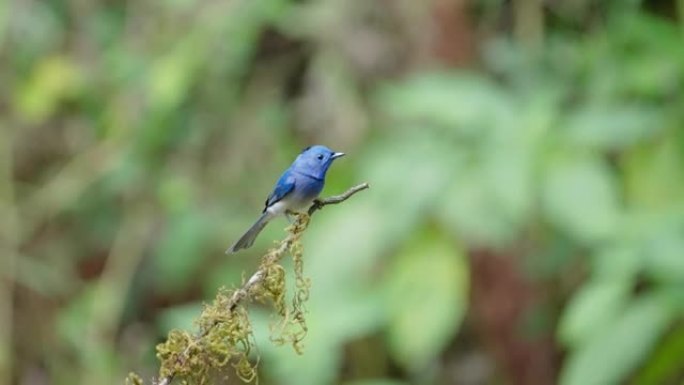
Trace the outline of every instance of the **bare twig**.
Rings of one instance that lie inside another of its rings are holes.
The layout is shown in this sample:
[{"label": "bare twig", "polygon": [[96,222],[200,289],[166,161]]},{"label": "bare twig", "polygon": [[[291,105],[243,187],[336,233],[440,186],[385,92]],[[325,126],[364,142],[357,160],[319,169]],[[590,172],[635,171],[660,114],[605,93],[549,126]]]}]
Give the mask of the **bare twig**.
[{"label": "bare twig", "polygon": [[[342,194],[322,199],[316,199],[307,212],[308,215],[298,216],[293,229],[277,248],[271,250],[263,257],[261,265],[253,275],[238,289],[234,292],[227,306],[231,314],[239,304],[246,299],[250,299],[250,296],[254,288],[261,284],[266,276],[266,267],[280,260],[290,248],[293,243],[297,241],[308,224],[310,218],[314,212],[321,209],[327,205],[336,204],[343,202],[355,194],[370,187],[368,183],[363,183],[351,188]],[[154,384],[159,385],[169,385],[175,376],[173,375],[161,378]],[[178,358],[179,363],[183,363],[188,358],[189,348],[194,344],[190,344]],[[212,328],[207,328],[199,333],[194,339],[196,341],[208,335]],[[218,320],[216,323],[223,322]]]},{"label": "bare twig", "polygon": [[327,205],[334,204],[338,204],[346,200],[356,193],[369,188],[369,183],[363,183],[358,185],[351,188],[342,194],[334,196],[329,197],[324,199],[316,199],[312,205],[308,210],[308,215],[311,216],[315,211],[320,209]]}]

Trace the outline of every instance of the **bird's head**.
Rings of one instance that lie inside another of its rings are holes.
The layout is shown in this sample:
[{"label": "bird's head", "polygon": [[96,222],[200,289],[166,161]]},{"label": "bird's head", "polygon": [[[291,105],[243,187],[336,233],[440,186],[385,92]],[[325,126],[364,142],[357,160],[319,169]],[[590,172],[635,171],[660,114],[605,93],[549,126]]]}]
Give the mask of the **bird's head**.
[{"label": "bird's head", "polygon": [[334,160],[345,155],[343,152],[335,152],[323,145],[315,145],[306,148],[302,151],[293,164],[294,170],[319,178],[324,178],[328,169]]}]

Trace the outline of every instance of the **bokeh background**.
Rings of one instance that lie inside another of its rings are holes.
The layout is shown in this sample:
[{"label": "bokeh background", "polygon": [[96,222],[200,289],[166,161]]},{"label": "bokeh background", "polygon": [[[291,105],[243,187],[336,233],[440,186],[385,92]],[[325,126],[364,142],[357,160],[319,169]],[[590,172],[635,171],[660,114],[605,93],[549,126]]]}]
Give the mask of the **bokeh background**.
[{"label": "bokeh background", "polygon": [[[668,0],[400,0],[392,1],[308,0],[3,0],[0,9],[0,384],[121,384],[130,370],[149,380],[158,369],[154,348],[171,328],[192,328],[192,321],[221,285],[232,287],[257,266],[261,253],[284,235],[285,219],[270,225],[252,249],[230,257],[223,252],[255,219],[276,178],[303,147],[319,142],[349,154],[330,169],[325,196],[367,180],[373,188],[317,214],[305,238],[305,271],[312,281],[304,356],[269,342],[267,308],[251,307],[260,356],[260,384],[275,385],[682,384],[684,373],[684,1]],[[215,383],[239,384],[233,376]]]}]

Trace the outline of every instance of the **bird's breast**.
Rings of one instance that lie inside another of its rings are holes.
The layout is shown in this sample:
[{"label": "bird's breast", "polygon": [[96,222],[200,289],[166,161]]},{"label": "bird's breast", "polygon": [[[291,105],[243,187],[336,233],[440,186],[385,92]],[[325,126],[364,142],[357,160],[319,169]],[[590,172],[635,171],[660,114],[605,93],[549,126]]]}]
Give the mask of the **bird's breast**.
[{"label": "bird's breast", "polygon": [[266,209],[271,215],[275,216],[283,214],[288,211],[292,211],[299,212],[307,209],[315,198],[317,198],[323,188],[324,184],[321,180],[304,175],[299,174],[295,174],[295,185],[293,190],[280,200],[270,206]]},{"label": "bird's breast", "polygon": [[319,195],[322,190],[324,185],[323,181],[313,178],[307,176],[297,175],[295,182],[295,186],[294,190],[290,195],[289,199],[294,206],[299,206],[296,208],[304,208],[301,206],[308,206],[314,198],[315,199]]}]

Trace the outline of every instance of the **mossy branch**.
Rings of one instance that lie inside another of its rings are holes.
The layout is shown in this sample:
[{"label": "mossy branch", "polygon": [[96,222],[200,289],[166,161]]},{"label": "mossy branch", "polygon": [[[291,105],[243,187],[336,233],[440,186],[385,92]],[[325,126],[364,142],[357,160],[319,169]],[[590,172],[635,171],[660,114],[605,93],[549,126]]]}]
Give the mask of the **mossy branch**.
[{"label": "mossy branch", "polygon": [[[167,341],[157,346],[157,355],[161,362],[159,380],[152,382],[157,385],[169,385],[174,378],[181,378],[184,383],[206,383],[209,379],[210,371],[223,368],[229,363],[234,367],[238,376],[246,382],[256,379],[256,364],[249,363],[248,356],[254,346],[252,332],[246,308],[242,304],[250,301],[271,302],[280,320],[272,329],[272,341],[279,344],[290,343],[298,353],[301,353],[301,342],[307,331],[304,315],[303,303],[308,299],[310,282],[303,274],[303,251],[300,239],[314,213],[326,206],[343,202],[358,192],[369,188],[368,182],[353,187],[342,194],[315,200],[306,213],[298,214],[294,223],[287,230],[288,236],[264,255],[257,271],[238,288],[234,290],[220,289],[212,305],[206,305],[200,317],[196,322],[199,327],[199,333],[192,335],[185,331],[173,330],[169,333]],[[295,286],[296,290],[290,308],[285,304],[285,270],[278,262],[289,252],[294,259]],[[132,373],[127,379],[128,384],[143,384],[141,378]]]}]

